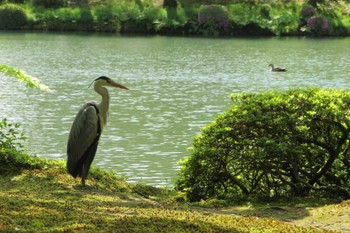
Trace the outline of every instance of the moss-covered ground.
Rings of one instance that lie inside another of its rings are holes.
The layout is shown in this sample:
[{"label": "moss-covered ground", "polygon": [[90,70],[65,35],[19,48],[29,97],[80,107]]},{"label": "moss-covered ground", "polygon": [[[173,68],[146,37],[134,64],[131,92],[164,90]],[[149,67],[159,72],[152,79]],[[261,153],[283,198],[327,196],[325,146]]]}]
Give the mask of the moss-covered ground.
[{"label": "moss-covered ground", "polygon": [[181,194],[165,189],[160,189],[143,185],[130,184],[110,172],[103,171],[95,168],[91,171],[87,182],[88,186],[81,186],[80,181],[69,176],[62,161],[45,161],[38,159],[28,162],[25,158],[27,165],[23,168],[21,162],[14,163],[15,167],[5,163],[0,166],[0,232],[164,232],[334,232],[350,232],[350,201],[344,201],[334,205],[331,200],[313,199],[297,199],[289,202],[259,203],[247,203],[237,206],[218,207],[218,203],[210,200],[195,204],[181,202]]}]

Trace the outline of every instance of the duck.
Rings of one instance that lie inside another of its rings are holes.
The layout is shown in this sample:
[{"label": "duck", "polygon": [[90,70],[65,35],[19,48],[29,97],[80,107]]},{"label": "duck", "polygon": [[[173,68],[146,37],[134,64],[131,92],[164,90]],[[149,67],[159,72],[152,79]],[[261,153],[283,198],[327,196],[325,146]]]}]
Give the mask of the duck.
[{"label": "duck", "polygon": [[279,66],[275,67],[274,66],[273,64],[269,64],[269,67],[271,67],[271,71],[278,72],[283,72],[287,71],[287,69],[283,67],[277,67]]}]

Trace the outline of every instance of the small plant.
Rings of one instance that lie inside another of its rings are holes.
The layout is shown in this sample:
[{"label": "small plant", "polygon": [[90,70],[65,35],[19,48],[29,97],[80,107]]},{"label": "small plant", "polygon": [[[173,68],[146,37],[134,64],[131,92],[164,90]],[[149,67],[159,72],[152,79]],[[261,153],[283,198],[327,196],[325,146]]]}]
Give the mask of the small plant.
[{"label": "small plant", "polygon": [[24,134],[18,131],[19,127],[20,127],[18,123],[14,123],[14,124],[8,122],[6,118],[4,118],[4,119],[0,121],[0,149],[3,150],[22,150],[24,147],[21,142],[25,140]]},{"label": "small plant", "polygon": [[229,24],[228,9],[227,11],[224,7],[217,5],[209,5],[201,8],[198,15],[198,22],[200,26],[200,27],[204,29],[204,34],[214,34],[214,35],[218,34],[223,31],[225,31],[229,28]]},{"label": "small plant", "polygon": [[25,13],[24,9],[17,5],[13,4],[7,4],[0,6],[0,29],[19,29],[27,23],[26,13]]}]

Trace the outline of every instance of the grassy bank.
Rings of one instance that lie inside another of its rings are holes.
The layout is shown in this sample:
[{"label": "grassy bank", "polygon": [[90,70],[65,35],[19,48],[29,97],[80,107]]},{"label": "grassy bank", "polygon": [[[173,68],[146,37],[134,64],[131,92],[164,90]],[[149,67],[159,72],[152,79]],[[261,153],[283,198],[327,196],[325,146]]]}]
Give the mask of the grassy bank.
[{"label": "grassy bank", "polygon": [[182,195],[169,190],[139,185],[130,184],[113,173],[93,168],[90,174],[87,187],[82,187],[79,182],[68,175],[63,161],[50,161],[28,156],[1,152],[0,157],[0,232],[149,232],[332,232],[332,230],[344,231],[350,228],[348,221],[350,202],[328,205],[331,200],[311,200],[305,199],[292,202],[256,203],[244,203],[238,206],[230,206],[224,205],[220,202],[207,200],[199,203],[187,203],[183,200]]},{"label": "grassy bank", "polygon": [[177,35],[222,35],[227,36],[250,35],[324,36],[350,36],[350,5],[348,1],[324,1],[315,8],[301,1],[275,1],[271,3],[266,1],[228,1],[224,4],[220,1],[179,1],[177,8],[166,8],[162,7],[161,1],[138,0],[132,1],[117,0],[83,1],[55,1],[45,0],[27,1],[13,0],[8,2],[3,0],[0,4],[0,29],[7,30],[29,30],[107,32],[120,33],[135,33]]}]

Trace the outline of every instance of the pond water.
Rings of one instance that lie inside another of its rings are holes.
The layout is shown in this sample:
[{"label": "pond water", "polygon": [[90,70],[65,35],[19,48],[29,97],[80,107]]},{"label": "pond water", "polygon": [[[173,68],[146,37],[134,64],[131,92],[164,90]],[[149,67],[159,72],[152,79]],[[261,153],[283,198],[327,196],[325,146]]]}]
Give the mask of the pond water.
[{"label": "pond water", "polygon": [[[292,38],[199,38],[148,36],[126,36],[99,34],[12,33],[0,33],[0,64],[7,64],[25,71],[30,75],[40,79],[53,90],[47,93],[36,90],[29,90],[12,78],[8,78],[0,74],[0,117],[20,123],[27,138],[26,144],[30,152],[46,158],[65,159],[66,143],[72,122],[79,108],[86,102],[92,100],[100,101],[100,96],[88,87],[92,80],[102,75],[108,76],[128,87],[130,91],[118,89],[110,89],[111,105],[108,125],[102,135],[94,164],[103,168],[115,170],[120,175],[126,175],[131,182],[141,182],[156,186],[169,185],[179,170],[178,161],[188,156],[186,148],[190,147],[193,137],[200,132],[201,127],[210,122],[230,105],[230,94],[244,92],[260,92],[273,89],[284,89],[310,86],[350,89],[350,38],[320,39]],[[271,73],[267,65],[271,63],[288,67],[288,73]]]}]

